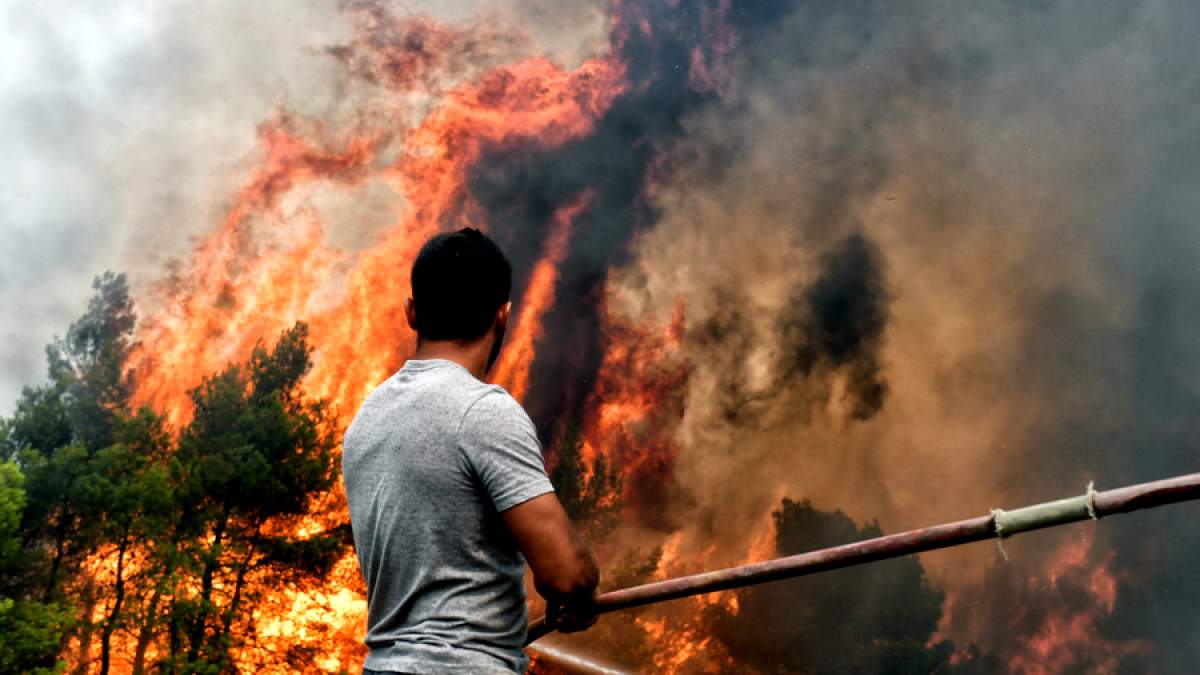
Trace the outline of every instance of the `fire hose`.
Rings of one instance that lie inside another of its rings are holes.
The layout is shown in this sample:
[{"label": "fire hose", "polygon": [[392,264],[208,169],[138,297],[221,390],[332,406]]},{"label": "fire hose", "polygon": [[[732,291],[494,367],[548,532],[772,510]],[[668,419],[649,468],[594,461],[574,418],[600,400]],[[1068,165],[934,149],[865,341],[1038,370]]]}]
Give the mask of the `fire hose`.
[{"label": "fire hose", "polygon": [[[761,562],[644,584],[599,595],[595,601],[595,611],[599,614],[687,597],[786,579],[995,538],[1000,540],[1019,533],[1187,501],[1200,499],[1200,472],[1104,491],[1094,491],[1090,483],[1084,495],[1006,511],[996,508],[988,515],[880,537]],[[526,646],[555,630],[541,617],[528,623]]]}]

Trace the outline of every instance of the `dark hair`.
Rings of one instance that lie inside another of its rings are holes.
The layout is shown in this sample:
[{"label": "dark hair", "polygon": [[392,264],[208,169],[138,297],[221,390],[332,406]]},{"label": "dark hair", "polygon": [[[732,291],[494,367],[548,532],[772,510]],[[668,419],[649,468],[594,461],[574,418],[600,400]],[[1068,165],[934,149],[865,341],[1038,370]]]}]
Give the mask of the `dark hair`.
[{"label": "dark hair", "polygon": [[497,310],[509,300],[512,272],[510,264],[497,244],[477,229],[465,228],[455,232],[439,234],[432,237],[423,245],[412,267],[411,280],[418,336],[431,340],[472,340],[483,336],[491,326]]}]

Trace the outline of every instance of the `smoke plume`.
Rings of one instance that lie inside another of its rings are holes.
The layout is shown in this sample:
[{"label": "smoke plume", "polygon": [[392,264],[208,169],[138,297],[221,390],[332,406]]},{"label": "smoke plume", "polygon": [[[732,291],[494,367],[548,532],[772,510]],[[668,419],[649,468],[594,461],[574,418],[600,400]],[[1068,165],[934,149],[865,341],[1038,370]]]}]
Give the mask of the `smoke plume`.
[{"label": "smoke plume", "polygon": [[[699,504],[691,522],[710,524],[700,539],[743,539],[779,493],[806,497],[893,531],[1080,490],[1090,478],[1112,486],[1196,468],[1197,362],[1184,345],[1197,326],[1191,307],[1200,291],[1193,217],[1197,86],[1187,45],[1199,17],[1179,3],[1137,3],[1100,11],[1071,2],[983,9],[941,2],[904,6],[862,2],[781,6],[771,32],[739,43],[730,93],[686,120],[681,164],[656,192],[661,221],[637,245],[637,257],[608,289],[630,315],[664,315],[680,301],[687,309],[684,351],[690,365],[675,478]],[[1184,672],[1196,639],[1186,610],[1196,586],[1181,579],[1170,594],[1159,585],[1198,543],[1181,513],[1161,513],[1143,521],[1106,523],[1086,550],[1091,570],[1109,560],[1118,589],[1113,607],[1093,599],[1083,610],[1097,615],[1098,637],[1077,636],[1051,670],[1095,666],[1097,654],[1120,655],[1165,672]],[[1046,534],[1018,543],[1015,553],[1035,566],[1004,565],[989,547],[924,556],[936,583],[949,590],[947,626],[980,609],[973,590],[1007,583],[1021,588],[1064,549]],[[1036,641],[1049,623],[1023,620],[1032,605],[1052,613],[1062,597],[1028,589],[1010,595],[1026,607],[986,625],[1009,625],[1018,640]],[[999,651],[1004,663],[1029,667],[1014,648],[976,631],[950,636]],[[822,304],[837,317],[822,330]],[[1156,645],[1148,653],[1131,648],[1147,639]],[[856,255],[846,241],[879,256]]]}]

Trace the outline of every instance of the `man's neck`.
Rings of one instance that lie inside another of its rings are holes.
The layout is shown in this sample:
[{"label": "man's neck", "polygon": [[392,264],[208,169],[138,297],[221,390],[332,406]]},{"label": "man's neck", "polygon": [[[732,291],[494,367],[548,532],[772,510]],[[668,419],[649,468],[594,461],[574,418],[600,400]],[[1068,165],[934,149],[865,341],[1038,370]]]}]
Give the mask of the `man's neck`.
[{"label": "man's neck", "polygon": [[417,348],[412,358],[417,360],[432,359],[441,359],[451,361],[460,365],[467,369],[473,376],[482,381],[486,376],[487,363],[491,345],[491,339],[486,337],[472,342],[419,340]]}]

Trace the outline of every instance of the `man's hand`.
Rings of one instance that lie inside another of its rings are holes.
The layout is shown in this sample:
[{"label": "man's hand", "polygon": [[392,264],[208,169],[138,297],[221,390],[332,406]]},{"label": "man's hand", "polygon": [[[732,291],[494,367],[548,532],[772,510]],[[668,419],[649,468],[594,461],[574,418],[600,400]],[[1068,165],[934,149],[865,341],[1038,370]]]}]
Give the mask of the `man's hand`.
[{"label": "man's hand", "polygon": [[500,513],[532,569],[535,586],[547,602],[547,621],[558,630],[565,632],[582,631],[596,622],[593,599],[599,580],[599,573],[592,556],[571,524],[555,493],[546,493]]},{"label": "man's hand", "polygon": [[559,632],[568,633],[583,631],[595,624],[598,618],[594,601],[595,596],[594,592],[586,596],[554,603],[547,602],[546,622]]}]

